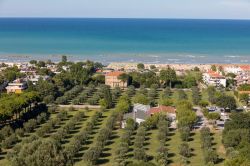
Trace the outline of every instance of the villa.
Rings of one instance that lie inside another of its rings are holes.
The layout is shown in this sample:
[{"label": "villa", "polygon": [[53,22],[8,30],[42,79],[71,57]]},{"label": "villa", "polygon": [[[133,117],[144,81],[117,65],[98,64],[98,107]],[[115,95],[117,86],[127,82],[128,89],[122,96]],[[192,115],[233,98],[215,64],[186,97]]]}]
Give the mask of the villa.
[{"label": "villa", "polygon": [[123,88],[128,86],[128,80],[126,81],[125,82],[119,79],[119,76],[123,74],[125,72],[119,71],[113,71],[115,72],[110,72],[105,75],[105,84],[110,86],[112,88],[117,87],[121,87]]}]

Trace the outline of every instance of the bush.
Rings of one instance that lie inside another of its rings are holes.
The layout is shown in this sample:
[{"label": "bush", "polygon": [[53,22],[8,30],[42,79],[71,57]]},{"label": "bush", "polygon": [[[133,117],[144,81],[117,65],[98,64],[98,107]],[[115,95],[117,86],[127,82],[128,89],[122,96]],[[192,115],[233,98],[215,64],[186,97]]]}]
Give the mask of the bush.
[{"label": "bush", "polygon": [[37,124],[36,120],[34,119],[32,119],[30,120],[25,123],[24,124],[23,126],[25,131],[28,133],[32,132],[35,128]]},{"label": "bush", "polygon": [[218,160],[218,156],[216,152],[211,148],[210,148],[206,150],[205,149],[204,156],[205,163],[209,163],[210,162],[215,164],[215,162],[216,164]]},{"label": "bush", "polygon": [[55,99],[53,95],[47,95],[49,96],[45,96],[43,100],[46,104],[48,104],[53,103]]},{"label": "bush", "polygon": [[2,131],[0,132],[3,138],[1,139],[5,139],[4,138],[8,137],[14,133],[13,129],[9,126],[9,125],[4,127],[0,130]]},{"label": "bush", "polygon": [[48,112],[52,114],[56,112],[57,110],[58,109],[56,105],[52,105],[48,108]]},{"label": "bush", "polygon": [[74,99],[72,102],[73,105],[77,105],[80,104],[80,100],[78,99]]},{"label": "bush", "polygon": [[68,101],[66,97],[64,96],[60,96],[62,97],[58,97],[56,100],[56,103],[59,104],[67,104],[67,100]]},{"label": "bush", "polygon": [[21,128],[19,128],[15,130],[16,135],[20,136],[18,137],[23,137],[24,135],[24,130]]},{"label": "bush", "polygon": [[191,149],[190,149],[188,144],[186,143],[182,143],[179,148],[179,154],[182,156],[186,157],[190,157],[191,153]]},{"label": "bush", "polygon": [[4,140],[3,139],[1,146],[2,144],[2,147],[6,149],[11,148],[16,142],[17,144],[18,139],[16,135],[17,134],[13,134],[11,135]]},{"label": "bush", "polygon": [[181,127],[180,129],[179,127],[180,134],[180,138],[181,136],[182,141],[188,141],[188,140],[190,136],[190,128],[188,127]]}]

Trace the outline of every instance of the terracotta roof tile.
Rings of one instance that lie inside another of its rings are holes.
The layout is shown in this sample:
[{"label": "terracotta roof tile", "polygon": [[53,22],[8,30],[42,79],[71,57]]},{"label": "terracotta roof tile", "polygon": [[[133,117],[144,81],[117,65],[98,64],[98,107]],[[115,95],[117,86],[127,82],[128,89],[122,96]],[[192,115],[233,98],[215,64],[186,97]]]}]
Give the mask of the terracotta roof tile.
[{"label": "terracotta roof tile", "polygon": [[161,112],[172,113],[176,113],[176,109],[174,107],[170,106],[164,106],[163,105],[156,107],[152,107],[148,112],[149,114],[153,114]]},{"label": "terracotta roof tile", "polygon": [[117,76],[117,77],[124,73],[125,72],[119,71],[113,71],[115,72],[110,72],[105,75],[108,76]]}]

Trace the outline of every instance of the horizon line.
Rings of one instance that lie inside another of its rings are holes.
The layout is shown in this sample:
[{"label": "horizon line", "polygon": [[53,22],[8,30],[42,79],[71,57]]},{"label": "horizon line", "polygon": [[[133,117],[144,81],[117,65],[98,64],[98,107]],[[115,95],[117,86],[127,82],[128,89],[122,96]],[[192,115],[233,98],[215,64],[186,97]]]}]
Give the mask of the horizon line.
[{"label": "horizon line", "polygon": [[233,20],[238,21],[236,20],[243,21],[250,21],[250,18],[187,18],[175,17],[177,18],[171,17],[138,17],[31,17],[11,17],[13,16],[8,17],[4,17],[0,16],[0,19],[141,19],[162,20]]}]

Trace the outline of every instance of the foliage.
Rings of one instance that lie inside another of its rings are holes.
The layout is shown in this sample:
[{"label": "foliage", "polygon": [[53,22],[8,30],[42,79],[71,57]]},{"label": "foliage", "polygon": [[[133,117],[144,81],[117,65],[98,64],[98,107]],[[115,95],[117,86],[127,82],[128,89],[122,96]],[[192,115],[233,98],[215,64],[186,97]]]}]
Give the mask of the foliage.
[{"label": "foliage", "polygon": [[23,144],[19,150],[11,155],[11,164],[17,166],[28,166],[32,165],[47,166],[52,166],[56,165],[60,166],[65,165],[66,161],[64,156],[61,150],[62,148],[61,146],[50,139],[46,140],[36,140],[32,142]]},{"label": "foliage", "polygon": [[3,121],[8,119],[14,116],[15,113],[16,117],[18,115],[22,112],[24,108],[29,107],[31,104],[36,102],[39,101],[39,97],[38,93],[34,92],[28,92],[18,95],[16,94],[10,95],[0,98],[0,121]]},{"label": "foliage", "polygon": [[145,69],[145,67],[143,63],[139,63],[138,65],[137,63],[137,69],[141,70]]},{"label": "foliage", "polygon": [[133,103],[138,103],[146,105],[149,104],[149,100],[148,99],[145,95],[141,94],[137,94],[133,97],[132,101],[133,99]]},{"label": "foliage", "polygon": [[190,136],[190,128],[186,126],[184,127],[179,128],[180,136],[183,142],[184,141],[188,141]]},{"label": "foliage", "polygon": [[194,105],[198,105],[199,104],[201,100],[201,96],[198,88],[197,87],[193,87],[192,90],[192,100]]},{"label": "foliage", "polygon": [[191,149],[189,147],[188,143],[185,142],[183,143],[179,146],[179,154],[182,156],[186,157],[190,157],[191,153]]},{"label": "foliage", "polygon": [[250,84],[243,84],[239,86],[238,89],[240,91],[250,91]]},{"label": "foliage", "polygon": [[243,93],[239,95],[239,100],[243,102],[247,105],[248,105],[249,99],[249,94],[245,93]]},{"label": "foliage", "polygon": [[192,109],[192,104],[190,102],[186,101],[180,101],[177,105],[177,114],[178,126],[179,128],[186,127],[190,127],[196,122],[197,118],[195,113]]},{"label": "foliage", "polygon": [[234,97],[232,96],[225,95],[221,95],[215,99],[217,100],[216,103],[219,107],[226,108],[230,108],[228,109],[232,110],[236,109],[236,101]]},{"label": "foliage", "polygon": [[176,73],[174,69],[172,69],[168,66],[169,67],[165,70],[161,70],[160,73],[160,80],[164,81],[166,85],[167,83],[171,89],[172,85],[172,82],[177,80],[177,78]]},{"label": "foliage", "polygon": [[178,100],[184,100],[188,99],[187,95],[184,90],[178,90]]}]

